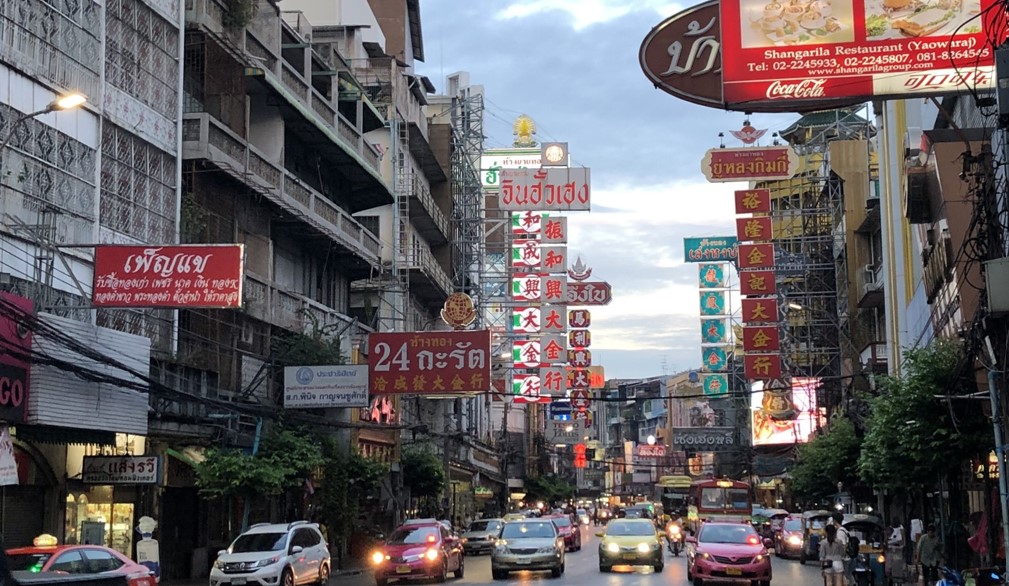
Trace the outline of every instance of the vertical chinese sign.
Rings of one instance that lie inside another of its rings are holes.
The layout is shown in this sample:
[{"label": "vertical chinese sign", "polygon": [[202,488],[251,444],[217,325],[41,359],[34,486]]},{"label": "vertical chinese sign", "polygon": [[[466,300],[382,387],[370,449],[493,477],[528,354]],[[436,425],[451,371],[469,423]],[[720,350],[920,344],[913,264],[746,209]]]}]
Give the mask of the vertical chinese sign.
[{"label": "vertical chinese sign", "polygon": [[700,314],[702,367],[701,380],[704,393],[712,398],[722,398],[728,395],[729,388],[729,374],[728,360],[731,330],[729,325],[728,286],[730,264],[726,262],[705,262],[698,265],[700,300]]}]

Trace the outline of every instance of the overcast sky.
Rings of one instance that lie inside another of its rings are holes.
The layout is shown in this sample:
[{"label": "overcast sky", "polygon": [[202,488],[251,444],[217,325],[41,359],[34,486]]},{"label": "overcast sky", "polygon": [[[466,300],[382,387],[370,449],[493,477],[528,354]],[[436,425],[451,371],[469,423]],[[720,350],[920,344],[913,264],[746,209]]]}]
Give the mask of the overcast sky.
[{"label": "overcast sky", "polygon": [[[445,75],[462,70],[469,72],[471,84],[485,87],[485,147],[511,147],[513,122],[519,114],[527,114],[536,121],[538,141],[568,141],[573,165],[592,168],[592,212],[570,212],[569,258],[580,254],[593,271],[593,277],[610,282],[615,296],[610,306],[592,309],[592,362],[605,366],[607,378],[639,378],[697,368],[700,364],[700,335],[696,265],[683,263],[683,237],[735,235],[732,192],[744,185],[707,183],[699,168],[705,150],[719,146],[718,132],[726,133],[726,146],[743,146],[727,132],[741,128],[745,115],[695,106],[653,88],[640,69],[637,56],[642,39],[658,22],[688,6],[653,0],[421,0],[426,62],[417,67],[443,91]],[[764,142],[797,119],[796,115],[756,115],[749,119],[757,129],[768,129]]]}]

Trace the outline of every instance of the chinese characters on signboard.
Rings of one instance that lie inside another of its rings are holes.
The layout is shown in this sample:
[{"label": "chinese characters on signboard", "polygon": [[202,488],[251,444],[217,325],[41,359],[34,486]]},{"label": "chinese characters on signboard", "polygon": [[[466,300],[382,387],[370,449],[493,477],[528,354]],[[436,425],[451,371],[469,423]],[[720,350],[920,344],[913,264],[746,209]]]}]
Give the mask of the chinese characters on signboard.
[{"label": "chinese characters on signboard", "polygon": [[370,333],[368,343],[369,373],[369,392],[377,394],[443,394],[484,392],[490,388],[491,363],[490,355],[491,338],[489,330],[461,331],[438,332]]}]

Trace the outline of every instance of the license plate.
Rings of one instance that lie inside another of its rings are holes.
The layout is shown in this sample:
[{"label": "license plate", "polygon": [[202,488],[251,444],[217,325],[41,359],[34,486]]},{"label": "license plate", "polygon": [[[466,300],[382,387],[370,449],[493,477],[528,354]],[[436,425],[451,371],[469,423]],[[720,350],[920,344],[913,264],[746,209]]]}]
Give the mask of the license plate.
[{"label": "license plate", "polygon": [[730,576],[741,576],[743,571],[739,568],[735,568],[729,567],[730,568],[726,568],[726,574]]},{"label": "license plate", "polygon": [[401,566],[397,566],[396,571],[399,574],[407,574],[411,572],[411,570],[410,566],[406,565],[399,565]]},{"label": "license plate", "polygon": [[531,563],[531,560],[527,558],[518,558],[515,563],[522,564],[527,564]]},{"label": "license plate", "polygon": [[234,586],[242,586],[248,583],[246,578],[233,578],[230,583]]}]

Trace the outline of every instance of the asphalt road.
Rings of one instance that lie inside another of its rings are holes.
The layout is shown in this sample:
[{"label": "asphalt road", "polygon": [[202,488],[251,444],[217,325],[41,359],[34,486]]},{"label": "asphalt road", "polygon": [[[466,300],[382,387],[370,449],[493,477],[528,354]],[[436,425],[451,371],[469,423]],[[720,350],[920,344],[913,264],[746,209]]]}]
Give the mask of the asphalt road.
[{"label": "asphalt road", "polygon": [[[650,567],[616,567],[613,573],[601,574],[598,570],[598,540],[593,527],[583,527],[582,531],[583,547],[581,551],[566,553],[566,572],[560,579],[552,579],[549,572],[514,572],[505,580],[492,580],[489,555],[467,556],[465,578],[461,580],[449,578],[447,585],[482,585],[499,584],[503,586],[518,584],[536,586],[687,586],[685,556],[674,557],[666,550],[665,568],[663,574],[654,574]],[[796,561],[772,557],[773,578],[772,583],[784,586],[820,586],[823,582],[816,564],[801,565]],[[334,586],[375,586],[374,579],[368,571],[359,575],[335,577],[332,582]],[[735,584],[749,584],[744,581]],[[390,585],[399,584],[392,581]]]}]

